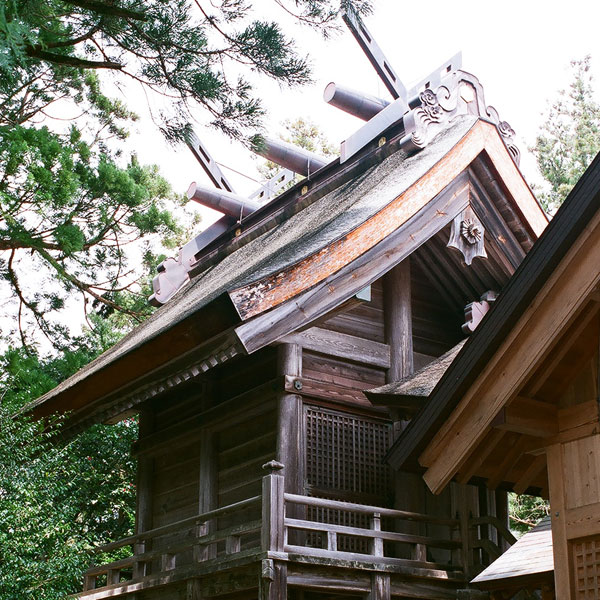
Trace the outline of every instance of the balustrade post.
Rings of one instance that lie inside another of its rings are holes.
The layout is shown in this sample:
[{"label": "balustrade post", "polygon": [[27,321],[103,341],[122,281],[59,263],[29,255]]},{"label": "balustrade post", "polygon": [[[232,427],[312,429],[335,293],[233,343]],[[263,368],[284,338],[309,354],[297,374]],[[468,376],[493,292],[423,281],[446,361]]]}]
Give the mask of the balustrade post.
[{"label": "balustrade post", "polygon": [[96,579],[96,575],[85,575],[84,578],[84,583],[83,590],[86,591],[96,589],[96,585],[97,581]]},{"label": "balustrade post", "polygon": [[110,569],[107,573],[107,585],[119,584],[120,580],[121,570],[119,569]]},{"label": "balustrade post", "polygon": [[284,497],[284,476],[279,473],[284,467],[283,464],[273,460],[262,466],[269,473],[263,477],[262,490],[262,534],[261,539],[263,551],[270,552],[282,552],[284,549],[284,520],[285,516]]},{"label": "balustrade post", "polygon": [[[133,578],[136,579],[141,578],[147,575],[147,564],[145,561],[135,560],[133,566]],[[134,559],[140,555],[146,552],[146,541],[141,541],[134,544]]]},{"label": "balustrade post", "polygon": [[[378,537],[374,537],[371,541],[371,555],[379,557],[383,557],[384,555],[383,539]],[[380,513],[373,513],[373,515],[371,518],[371,529],[376,532],[381,532],[381,517]]]}]

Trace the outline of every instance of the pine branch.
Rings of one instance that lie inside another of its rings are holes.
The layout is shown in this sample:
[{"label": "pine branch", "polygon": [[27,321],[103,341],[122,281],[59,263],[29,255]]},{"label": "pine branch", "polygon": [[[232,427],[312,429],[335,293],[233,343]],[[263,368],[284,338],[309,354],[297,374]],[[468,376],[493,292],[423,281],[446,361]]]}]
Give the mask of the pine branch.
[{"label": "pine branch", "polygon": [[79,7],[100,14],[125,18],[134,20],[147,21],[149,17],[142,12],[135,11],[109,3],[91,0],[63,0],[65,3]]},{"label": "pine branch", "polygon": [[80,68],[99,69],[103,68],[117,70],[122,70],[123,64],[111,61],[91,61],[72,56],[56,54],[40,49],[42,48],[30,46],[26,48],[26,53],[29,57],[36,58],[57,64],[67,65]]}]

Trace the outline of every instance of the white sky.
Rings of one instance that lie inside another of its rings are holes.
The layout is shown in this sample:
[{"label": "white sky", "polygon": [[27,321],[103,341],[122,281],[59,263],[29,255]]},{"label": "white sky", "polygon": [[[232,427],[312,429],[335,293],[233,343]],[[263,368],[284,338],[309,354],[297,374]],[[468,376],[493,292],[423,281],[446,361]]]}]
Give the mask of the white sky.
[{"label": "white sky", "polygon": [[[573,0],[569,2],[530,0],[506,0],[502,3],[470,0],[453,2],[435,0],[425,3],[410,3],[397,0],[375,0],[375,13],[365,22],[407,88],[423,78],[458,51],[463,52],[463,69],[476,75],[484,86],[487,103],[497,108],[501,118],[508,121],[516,132],[522,155],[522,168],[530,182],[535,178],[535,166],[526,148],[533,144],[547,102],[570,83],[569,62],[591,53],[597,87],[600,86],[600,44],[598,31],[599,1]],[[345,28],[331,40],[323,40],[319,34],[283,20],[284,29],[293,35],[299,48],[310,56],[314,72],[314,84],[293,90],[282,89],[265,79],[260,79],[259,90],[268,111],[267,132],[276,134],[283,119],[301,116],[308,117],[318,124],[332,142],[340,142],[360,126],[360,121],[324,103],[322,96],[325,86],[331,81],[389,99],[387,92],[349,31]],[[139,94],[133,108],[144,117],[130,143],[142,162],[156,162],[177,191],[184,192],[192,180],[209,182],[187,148],[173,149],[165,144],[156,128],[146,116],[145,97]],[[197,132],[216,160],[256,178],[256,161],[238,142],[232,142],[214,130],[198,127]],[[250,193],[258,185],[224,170],[240,194]],[[202,227],[218,216],[208,210]],[[274,6],[270,0],[255,0],[258,7]],[[267,15],[277,18],[281,16],[273,11]],[[126,99],[132,105],[132,95]]]}]

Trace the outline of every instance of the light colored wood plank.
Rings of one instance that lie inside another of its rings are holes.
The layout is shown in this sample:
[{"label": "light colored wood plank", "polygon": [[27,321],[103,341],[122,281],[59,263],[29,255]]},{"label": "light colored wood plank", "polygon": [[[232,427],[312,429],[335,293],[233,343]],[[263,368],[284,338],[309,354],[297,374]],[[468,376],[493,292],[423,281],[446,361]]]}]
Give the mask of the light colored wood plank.
[{"label": "light colored wood plank", "polygon": [[547,448],[547,457],[551,514],[553,547],[555,574],[555,587],[557,598],[571,600],[570,566],[567,538],[567,516],[565,508],[565,497],[564,466],[563,453],[561,444],[556,444]]},{"label": "light colored wood plank", "polygon": [[563,432],[590,423],[597,423],[599,419],[599,409],[597,400],[587,402],[559,410],[558,413],[559,431]]},{"label": "light colored wood plank", "polygon": [[546,438],[558,434],[557,409],[555,405],[528,398],[517,396],[509,405],[501,409],[493,421],[492,426],[496,428],[523,434],[535,437]]},{"label": "light colored wood plank", "polygon": [[528,487],[530,486],[532,481],[543,471],[546,466],[546,458],[545,454],[541,454],[534,457],[533,461],[530,464],[513,487],[513,491],[517,494],[523,494]]},{"label": "light colored wood plank", "polygon": [[542,387],[548,378],[564,358],[569,349],[572,342],[576,340],[586,329],[591,321],[597,315],[598,307],[594,307],[596,309],[587,311],[583,317],[569,333],[568,338],[562,341],[560,347],[554,353],[551,359],[547,363],[542,366],[542,371],[537,374],[535,382],[530,387],[528,391],[531,396],[535,396]]}]

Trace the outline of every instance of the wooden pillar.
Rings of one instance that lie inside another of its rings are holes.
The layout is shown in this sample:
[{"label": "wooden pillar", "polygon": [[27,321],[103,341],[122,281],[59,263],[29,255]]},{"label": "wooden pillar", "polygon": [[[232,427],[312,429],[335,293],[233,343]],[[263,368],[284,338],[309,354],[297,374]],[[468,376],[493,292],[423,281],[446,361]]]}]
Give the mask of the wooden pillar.
[{"label": "wooden pillar", "polygon": [[567,532],[564,478],[564,466],[562,458],[562,444],[556,444],[546,449],[552,529],[552,534],[554,561],[555,591],[558,598],[567,600],[572,599],[570,582],[571,574]]},{"label": "wooden pillar", "polygon": [[[206,428],[201,431],[200,441],[199,480],[199,492],[198,513],[201,514],[217,508],[218,500],[216,457],[213,432]],[[199,561],[205,561],[215,558],[217,549],[215,543],[207,546],[200,546],[196,548],[195,555],[195,559]],[[202,524],[198,526],[197,535],[200,537],[208,534],[216,530],[216,522],[213,520]]]},{"label": "wooden pillar", "polygon": [[[277,405],[278,415],[276,460],[284,465],[283,474],[285,478],[285,492],[300,494],[304,493],[304,446],[302,400],[301,396],[287,393],[283,393],[279,396]],[[302,347],[296,344],[280,344],[278,348],[278,355],[277,374],[282,380],[285,376],[302,377]]]},{"label": "wooden pillar", "polygon": [[384,276],[383,280],[384,304],[385,342],[390,346],[391,356],[391,365],[386,374],[386,383],[397,381],[413,373],[414,368],[413,357],[413,343],[412,320],[410,259],[407,258]]},{"label": "wooden pillar", "polygon": [[368,596],[368,600],[390,600],[391,594],[390,575],[388,574],[375,573],[371,575],[371,590]]},{"label": "wooden pillar", "polygon": [[186,588],[186,600],[202,600],[201,581],[199,578],[194,578],[187,581]]},{"label": "wooden pillar", "polygon": [[[152,458],[143,454],[138,457],[137,465],[136,532],[137,534],[152,529],[152,489],[154,462]],[[150,435],[154,430],[154,412],[148,408],[143,408],[139,414],[139,428],[138,439],[141,440]]]},{"label": "wooden pillar", "polygon": [[259,582],[259,600],[287,600],[287,564],[284,562],[276,561],[269,559],[262,560],[261,575]]},{"label": "wooden pillar", "polygon": [[[386,373],[386,383],[398,381],[414,372],[413,358],[412,307],[410,260],[408,257],[383,277],[385,342],[390,346],[390,367]],[[425,502],[425,487],[421,477],[416,474],[395,472],[394,476],[395,492],[395,508],[423,513]],[[423,547],[410,548],[399,545],[398,550],[401,556],[418,560],[426,560]],[[395,529],[401,532],[419,535],[425,533],[423,525],[419,523],[403,523]],[[394,437],[398,436],[406,425],[407,421],[399,421],[394,424]]]},{"label": "wooden pillar", "polygon": [[[503,490],[497,490],[494,492],[495,496],[496,515],[508,530],[510,525],[509,518],[509,510],[508,493]],[[510,542],[500,535],[498,535],[498,545],[502,553],[506,552],[510,547]]]},{"label": "wooden pillar", "polygon": [[461,546],[458,552],[459,557],[454,557],[453,563],[461,566],[468,580],[475,576],[474,567],[474,558],[472,544],[472,532],[470,526],[470,521],[472,510],[476,497],[476,488],[464,484],[454,483],[450,483],[451,508],[453,517],[459,519],[459,533],[461,541]]},{"label": "wooden pillar", "polygon": [[[138,457],[137,466],[136,489],[136,520],[135,533],[140,534],[153,528],[152,518],[153,508],[152,498],[153,494],[153,482],[154,460],[143,453]],[[149,408],[144,408],[139,412],[138,429],[138,438],[140,441],[154,432],[154,412]],[[147,574],[147,562],[135,562],[133,569],[133,578],[141,578]],[[151,550],[151,541],[142,541],[134,545],[134,555],[139,555]]]},{"label": "wooden pillar", "polygon": [[[262,527],[261,544],[263,552],[276,554],[285,551],[285,533],[284,520],[285,514],[284,491],[284,478],[281,474],[284,470],[282,464],[276,461],[272,461],[263,466],[269,472],[262,480]],[[262,559],[261,572],[259,582],[259,600],[287,600],[287,564],[273,559]]]}]

